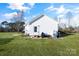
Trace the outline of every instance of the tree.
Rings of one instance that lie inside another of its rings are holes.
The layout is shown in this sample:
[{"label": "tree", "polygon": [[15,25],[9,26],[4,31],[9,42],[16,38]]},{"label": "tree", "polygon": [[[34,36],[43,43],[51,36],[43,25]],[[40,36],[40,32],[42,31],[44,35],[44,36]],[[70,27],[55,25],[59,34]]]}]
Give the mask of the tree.
[{"label": "tree", "polygon": [[3,21],[1,24],[5,27],[9,24],[8,23],[7,21]]},{"label": "tree", "polygon": [[9,24],[11,28],[16,30],[18,32],[22,31],[24,27],[23,24],[24,26],[24,14],[23,9],[22,11],[18,11],[17,14],[18,15],[13,15],[13,18],[11,19],[12,21],[13,22]]},{"label": "tree", "polygon": [[71,26],[70,21],[71,23],[71,18],[73,17],[72,13],[70,11],[66,13],[66,17],[68,20],[68,26],[70,27]]},{"label": "tree", "polygon": [[8,31],[8,29],[9,25],[8,27],[8,22],[6,21],[4,21],[1,23],[3,31]]},{"label": "tree", "polygon": [[10,20],[13,22],[8,23],[7,21],[3,21],[1,24],[0,30],[1,29],[3,29],[5,31],[10,31],[14,32],[14,31],[18,32],[22,32],[24,28],[24,23],[25,25],[24,20],[24,11],[22,10],[23,11],[18,11],[16,15],[13,15],[13,18]]},{"label": "tree", "polygon": [[0,25],[0,32],[4,32],[2,31],[4,30],[1,24]]},{"label": "tree", "polygon": [[7,24],[9,25],[9,31],[11,32],[15,32],[16,31],[16,27],[15,23],[11,23]]},{"label": "tree", "polygon": [[23,23],[24,19],[24,11],[22,10],[23,11],[19,11],[17,14],[17,18],[15,23],[17,27],[16,27],[18,32],[23,28],[24,22]]}]

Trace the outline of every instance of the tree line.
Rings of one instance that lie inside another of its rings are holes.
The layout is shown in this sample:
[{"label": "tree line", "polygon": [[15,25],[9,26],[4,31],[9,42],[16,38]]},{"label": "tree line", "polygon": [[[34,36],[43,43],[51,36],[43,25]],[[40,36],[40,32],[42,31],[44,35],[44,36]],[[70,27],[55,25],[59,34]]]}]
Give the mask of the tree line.
[{"label": "tree line", "polygon": [[11,22],[5,21],[1,22],[0,27],[0,32],[23,32],[24,28],[24,23],[25,25],[24,18],[24,12],[23,11],[19,11],[19,13],[18,11],[16,17],[14,14],[12,18],[11,17]]},{"label": "tree line", "polygon": [[26,24],[24,22],[20,22],[10,23],[12,22],[8,23],[7,21],[3,21],[0,26],[0,32],[22,32],[24,28],[24,26],[22,25]]}]

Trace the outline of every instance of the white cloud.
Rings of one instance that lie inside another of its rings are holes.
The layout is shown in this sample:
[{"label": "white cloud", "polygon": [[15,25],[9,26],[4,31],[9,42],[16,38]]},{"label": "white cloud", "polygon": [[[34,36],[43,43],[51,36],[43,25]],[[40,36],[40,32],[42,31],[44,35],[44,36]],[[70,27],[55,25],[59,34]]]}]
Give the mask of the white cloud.
[{"label": "white cloud", "polygon": [[24,17],[25,20],[27,20],[27,17]]},{"label": "white cloud", "polygon": [[[27,11],[27,12],[31,12],[29,10],[34,7],[35,4],[34,3],[28,3],[28,5],[29,5],[28,7],[27,6],[25,8],[24,3],[9,3],[9,5],[8,8],[12,9],[12,10],[20,10],[21,11],[21,10]],[[3,14],[3,16],[6,21],[11,21],[12,18],[17,16],[17,12],[13,12],[13,13],[5,13],[5,14]],[[26,19],[27,20],[27,18],[25,16],[24,19]],[[29,6],[30,6],[30,7]],[[28,10],[28,11],[27,10]]]},{"label": "white cloud", "polygon": [[34,7],[35,3],[29,3],[29,4],[31,8]]},{"label": "white cloud", "polygon": [[59,5],[61,6],[56,8],[52,5],[51,5],[47,8],[43,10],[46,11],[50,12],[54,11],[58,14],[65,14],[69,11],[72,11],[69,9],[67,9],[63,6],[65,5]]},{"label": "white cloud", "polygon": [[[16,10],[23,10],[26,11],[29,10],[34,7],[35,3],[28,3],[29,6],[24,6],[24,3],[9,3],[9,5],[8,8],[12,9],[12,10],[15,10],[16,9]],[[30,6],[30,7],[29,7]]]},{"label": "white cloud", "polygon": [[72,18],[71,23],[71,25],[75,27],[75,26],[79,26],[79,14],[77,15],[76,15]]},{"label": "white cloud", "polygon": [[16,18],[17,13],[15,12],[11,13],[6,13],[1,16],[5,18],[2,18],[1,22],[4,21],[12,22],[11,21],[11,19],[15,16]]},{"label": "white cloud", "polygon": [[36,15],[32,15],[26,18],[31,19],[32,19],[36,17]]},{"label": "white cloud", "polygon": [[79,14],[79,7],[73,9],[73,13]]},{"label": "white cloud", "polygon": [[23,3],[9,3],[8,9],[9,7],[10,9],[15,10],[15,9],[18,10],[24,10],[25,11],[31,9],[28,7],[22,6],[25,4]]},{"label": "white cloud", "polygon": [[53,5],[51,5],[47,8],[43,10],[45,11],[49,11],[49,12],[57,10],[59,8],[54,8]]},{"label": "white cloud", "polygon": [[[64,5],[60,5],[60,7],[55,7],[52,5],[51,4],[48,8],[44,9],[44,11],[49,12],[51,13],[56,12],[58,20],[59,22],[60,20],[60,24],[64,24],[66,25],[67,28],[68,26],[68,21],[65,17],[66,15],[69,11],[72,12],[72,10],[70,9],[65,8]],[[62,26],[64,25],[60,25]],[[60,18],[60,19],[59,20],[59,18]]]},{"label": "white cloud", "polygon": [[61,4],[60,8],[57,9],[57,13],[59,14],[64,12],[65,10],[64,6],[62,5]]},{"label": "white cloud", "polygon": [[58,18],[60,18],[64,17],[64,15],[58,15]]},{"label": "white cloud", "polygon": [[10,19],[18,14],[15,12],[12,13],[7,13],[3,15],[6,19]]}]

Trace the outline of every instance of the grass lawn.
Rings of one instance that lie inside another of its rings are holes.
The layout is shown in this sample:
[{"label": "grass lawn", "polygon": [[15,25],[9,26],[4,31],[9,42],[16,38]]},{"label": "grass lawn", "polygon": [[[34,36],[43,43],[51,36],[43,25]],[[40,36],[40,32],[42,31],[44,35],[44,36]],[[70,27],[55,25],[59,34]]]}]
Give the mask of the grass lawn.
[{"label": "grass lawn", "polygon": [[59,38],[60,39],[37,39],[39,40],[35,39],[28,38],[19,34],[22,34],[20,33],[16,33],[10,32],[12,33],[8,32],[0,32],[0,55],[3,56],[55,56],[53,55],[58,56],[66,56],[64,55],[68,56],[73,55],[71,56],[79,55],[79,34],[78,33],[71,35],[63,37],[63,39]]}]

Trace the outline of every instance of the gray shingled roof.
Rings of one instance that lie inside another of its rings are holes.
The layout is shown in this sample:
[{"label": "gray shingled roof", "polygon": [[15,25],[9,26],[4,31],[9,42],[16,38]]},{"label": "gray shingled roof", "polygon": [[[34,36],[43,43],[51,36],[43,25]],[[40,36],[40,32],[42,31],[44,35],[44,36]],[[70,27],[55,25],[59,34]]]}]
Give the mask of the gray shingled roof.
[{"label": "gray shingled roof", "polygon": [[30,25],[34,22],[38,20],[44,16],[44,14],[42,14],[32,19],[32,21],[30,21],[29,25]]}]

